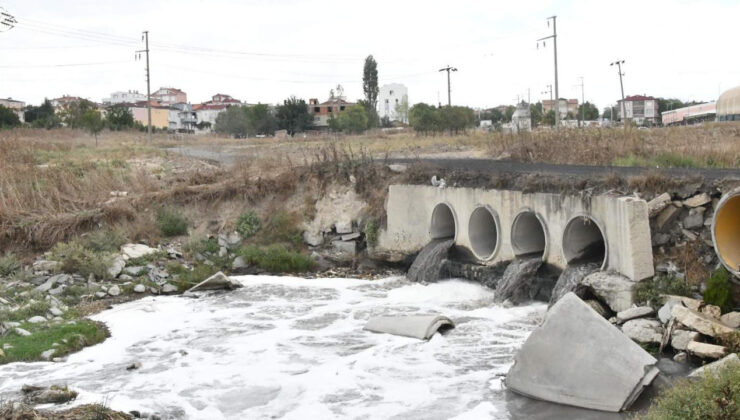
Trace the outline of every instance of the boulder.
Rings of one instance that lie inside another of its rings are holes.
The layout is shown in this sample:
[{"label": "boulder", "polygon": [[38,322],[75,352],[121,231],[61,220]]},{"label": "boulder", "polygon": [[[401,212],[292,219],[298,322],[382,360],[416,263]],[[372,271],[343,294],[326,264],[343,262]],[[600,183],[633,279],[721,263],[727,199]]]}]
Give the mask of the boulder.
[{"label": "boulder", "polygon": [[345,234],[352,233],[352,222],[350,221],[345,220],[341,221],[338,221],[334,223],[334,225],[336,233],[341,234]]},{"label": "boulder", "polygon": [[178,291],[178,287],[169,283],[166,283],[162,288],[162,293],[166,294],[170,294],[175,293]]},{"label": "boulder", "polygon": [[347,242],[343,241],[339,240],[340,241],[333,241],[332,244],[336,252],[353,256],[357,253],[357,245],[355,241]]},{"label": "boulder", "polygon": [[190,292],[208,290],[215,290],[220,289],[233,290],[242,287],[242,284],[236,281],[229,278],[221,272],[219,272],[206,279],[189,289],[186,293]]},{"label": "boulder", "polygon": [[692,341],[688,343],[686,350],[690,353],[702,358],[718,359],[722,357],[726,354],[727,349],[722,346],[706,343],[696,341]]},{"label": "boulder", "polygon": [[126,264],[125,259],[119,255],[113,260],[107,270],[108,274],[111,278],[115,278],[119,276]]},{"label": "boulder", "polygon": [[313,247],[322,245],[324,240],[322,232],[311,232],[307,230],[303,232],[303,239],[306,244]]},{"label": "boulder", "polygon": [[737,353],[732,353],[714,362],[709,363],[692,371],[688,376],[691,377],[700,377],[705,374],[712,374],[716,373],[720,369],[734,365],[740,364],[740,359]]},{"label": "boulder", "polygon": [[119,286],[115,285],[109,288],[107,292],[109,295],[114,297],[120,295],[121,292]]},{"label": "boulder", "polygon": [[653,308],[648,306],[641,307],[635,307],[627,309],[623,311],[618,312],[616,316],[618,324],[620,324],[633,319],[638,318],[649,316],[654,314]]},{"label": "boulder", "polygon": [[52,289],[55,285],[60,284],[64,284],[68,283],[72,281],[72,276],[65,274],[58,274],[48,278],[44,283],[34,289],[40,292],[47,292]]},{"label": "boulder", "polygon": [[679,363],[683,363],[687,362],[688,358],[688,354],[687,353],[682,351],[675,354],[673,358],[673,361]]},{"label": "boulder", "polygon": [[666,230],[672,222],[678,218],[681,212],[681,209],[673,205],[669,205],[660,212],[655,220],[655,227],[657,232],[662,232]]},{"label": "boulder", "polygon": [[245,260],[242,257],[238,256],[232,262],[232,269],[234,270],[238,270],[246,268],[249,266]]},{"label": "boulder", "polygon": [[664,193],[651,200],[647,203],[649,217],[651,218],[655,216],[667,206],[671,201],[671,197],[669,193]]},{"label": "boulder", "polygon": [[693,208],[706,205],[712,201],[711,197],[706,193],[701,193],[694,196],[683,201],[683,205],[690,208]]},{"label": "boulder", "polygon": [[552,306],[540,327],[532,333],[516,355],[515,360],[504,381],[508,389],[523,395],[546,401],[597,410],[616,412],[628,409],[644,389],[658,375],[657,360],[598,314],[573,293],[568,293]]},{"label": "boulder", "polygon": [[613,312],[620,312],[629,309],[633,304],[633,292],[636,284],[627,278],[616,273],[604,272],[598,271],[587,276],[582,280],[582,285],[589,287],[595,295],[608,305]]},{"label": "boulder", "polygon": [[122,269],[124,274],[134,277],[137,277],[147,272],[148,268],[144,266],[128,266]]},{"label": "boulder", "polygon": [[341,235],[341,240],[346,242],[347,241],[352,241],[357,239],[360,238],[361,234],[359,232],[355,232],[353,233]]},{"label": "boulder", "polygon": [[671,339],[671,347],[676,350],[686,351],[689,342],[694,341],[700,336],[698,332],[680,329],[676,329],[672,332]]},{"label": "boulder", "polygon": [[220,234],[218,237],[218,242],[219,246],[230,250],[238,248],[241,244],[242,239],[238,232],[233,232],[229,234]]},{"label": "boulder", "polygon": [[125,260],[139,258],[153,254],[159,251],[155,248],[152,248],[146,245],[140,244],[134,244],[130,243],[122,246],[121,249],[122,255]]},{"label": "boulder", "polygon": [[30,336],[31,334],[30,332],[22,328],[18,327],[14,329],[15,333],[21,336]]},{"label": "boulder", "polygon": [[650,319],[634,319],[626,322],[622,327],[622,332],[634,341],[641,343],[653,343],[660,344],[663,336],[663,327],[659,321]]},{"label": "boulder", "polygon": [[60,263],[56,261],[44,260],[40,260],[34,262],[32,267],[34,272],[38,273],[41,272],[51,272],[55,271],[60,267]]},{"label": "boulder", "polygon": [[51,307],[49,310],[50,314],[54,316],[61,316],[63,315],[63,311],[57,307]]},{"label": "boulder", "polygon": [[683,220],[683,227],[686,229],[695,229],[702,228],[704,224],[704,218],[703,214],[704,212],[704,208],[698,208],[696,209],[691,209],[688,214]]},{"label": "boulder", "polygon": [[142,293],[146,292],[146,287],[142,284],[136,284],[138,285],[134,286],[133,291],[136,293]]},{"label": "boulder", "polygon": [[725,314],[720,317],[720,321],[726,325],[732,328],[740,328],[740,312],[730,312]]},{"label": "boulder", "polygon": [[47,321],[47,319],[42,316],[33,316],[26,321],[33,324],[42,323],[43,323]]},{"label": "boulder", "polygon": [[685,307],[677,304],[672,308],[672,314],[675,319],[683,325],[693,330],[708,336],[715,337],[719,335],[733,332],[735,330],[723,324],[717,320],[705,314]]},{"label": "boulder", "polygon": [[24,401],[29,404],[35,405],[40,404],[60,404],[69,402],[77,397],[78,393],[67,388],[67,386],[57,385],[53,385],[49,387],[23,385],[21,390],[24,397]]},{"label": "boulder", "polygon": [[40,359],[47,361],[51,360],[53,356],[56,351],[55,349],[50,349],[41,353],[40,357],[42,358]]},{"label": "boulder", "polygon": [[711,317],[712,318],[716,320],[721,320],[721,308],[717,306],[713,305],[705,304],[707,305],[703,305],[700,309],[700,312]]}]

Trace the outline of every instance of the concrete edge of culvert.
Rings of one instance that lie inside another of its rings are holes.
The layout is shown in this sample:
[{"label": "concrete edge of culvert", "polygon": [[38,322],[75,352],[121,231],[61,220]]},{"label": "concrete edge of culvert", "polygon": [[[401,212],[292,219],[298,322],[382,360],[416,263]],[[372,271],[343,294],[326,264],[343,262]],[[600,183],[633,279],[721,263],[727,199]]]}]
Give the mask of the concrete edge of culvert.
[{"label": "concrete edge of culvert", "polygon": [[[531,208],[527,207],[522,207],[516,214],[511,222],[510,239],[511,248],[514,255],[516,257],[529,254],[536,252],[542,252],[542,261],[546,261],[549,251],[550,245],[548,228],[543,218]],[[532,251],[523,250],[518,244],[519,241],[515,238],[517,223],[524,214],[532,214],[538,223],[544,239],[544,245],[541,251],[538,250]]]},{"label": "concrete edge of culvert", "polygon": [[609,243],[604,226],[593,214],[583,213],[579,213],[570,218],[565,225],[563,231],[563,235],[561,239],[561,250],[563,259],[567,265],[569,264],[579,256],[584,254],[582,252],[577,255],[572,255],[570,245],[571,241],[568,237],[572,225],[575,221],[586,219],[593,223],[598,233],[600,234],[604,249],[603,250],[603,257],[600,266],[600,270],[605,270],[608,264],[609,248]]},{"label": "concrete edge of culvert", "polygon": [[[468,237],[471,246],[471,250],[476,258],[484,262],[492,260],[499,252],[501,245],[501,229],[500,220],[498,214],[491,206],[482,204],[477,204],[469,217],[468,228]],[[484,244],[477,243],[471,231],[480,227],[474,226],[473,217],[480,211],[485,211],[493,222],[493,235],[495,235],[495,242],[492,247],[493,249],[488,252],[480,249]]]},{"label": "concrete edge of culvert", "polygon": [[[740,186],[724,195],[720,200],[717,205],[712,218],[711,229],[711,234],[714,251],[722,265],[733,275],[732,281],[737,284],[740,284],[740,237],[737,232],[740,231]],[[734,251],[733,261],[728,261],[727,247],[733,248],[729,251]],[[722,231],[720,235],[716,235],[718,227]]]},{"label": "concrete edge of culvert", "polygon": [[[445,201],[443,201],[436,204],[433,209],[430,223],[429,234],[432,240],[436,239],[451,238],[456,241],[458,234],[458,220],[454,209],[451,204]],[[444,211],[445,208],[448,214],[441,214],[437,211]],[[451,222],[452,233],[449,232],[450,228],[449,223]]]}]

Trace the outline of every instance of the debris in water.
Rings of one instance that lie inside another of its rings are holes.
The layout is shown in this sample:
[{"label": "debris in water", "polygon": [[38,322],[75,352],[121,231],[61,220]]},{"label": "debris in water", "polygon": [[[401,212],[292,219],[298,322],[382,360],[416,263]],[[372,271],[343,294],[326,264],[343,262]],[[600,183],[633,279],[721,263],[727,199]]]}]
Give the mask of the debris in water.
[{"label": "debris in water", "polygon": [[437,331],[442,331],[456,327],[453,322],[447,317],[439,315],[418,315],[416,316],[384,316],[374,317],[370,319],[363,329],[367,331],[390,334],[426,340],[430,339]]}]

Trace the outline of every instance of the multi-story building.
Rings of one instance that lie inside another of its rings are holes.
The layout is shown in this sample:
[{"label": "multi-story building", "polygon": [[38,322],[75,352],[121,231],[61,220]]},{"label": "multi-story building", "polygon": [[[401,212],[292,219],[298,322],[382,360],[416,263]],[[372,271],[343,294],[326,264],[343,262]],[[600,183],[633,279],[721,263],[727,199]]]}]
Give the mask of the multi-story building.
[{"label": "multi-story building", "polygon": [[[560,119],[563,120],[567,118],[568,114],[574,115],[574,116],[578,114],[578,99],[567,99],[561,98],[558,102],[558,107],[559,111]],[[546,113],[555,108],[555,100],[542,100],[543,113]]]},{"label": "multi-story building", "polygon": [[333,97],[323,103],[319,103],[317,98],[309,99],[309,105],[308,103],[309,113],[314,117],[313,126],[318,129],[327,129],[329,126],[329,120],[332,116],[336,117],[347,108],[356,104],[349,102],[342,97]]},{"label": "multi-story building", "polygon": [[658,105],[657,100],[653,97],[641,95],[627,96],[623,101],[619,100],[617,104],[617,115],[619,120],[622,121],[625,117],[639,125],[648,124],[654,124],[658,123]]},{"label": "multi-story building", "polygon": [[52,105],[57,112],[62,109],[67,108],[70,104],[79,102],[83,100],[82,98],[74,96],[64,95],[62,97],[56,98],[50,101]]},{"label": "multi-story building", "polygon": [[[387,118],[393,121],[398,121],[406,124],[408,118],[407,113],[400,108],[404,107],[408,108],[408,90],[403,84],[394,83],[382,85],[379,90],[377,108],[379,118]],[[401,111],[400,114],[396,111]]]},{"label": "multi-story building", "polygon": [[180,89],[174,88],[163,87],[151,94],[151,99],[161,104],[166,106],[175,104],[180,103],[187,103],[187,94]]},{"label": "multi-story building", "polygon": [[192,109],[196,112],[198,127],[200,131],[205,132],[211,131],[214,128],[217,116],[231,106],[240,106],[245,104],[229,95],[221,94],[215,94],[211,100],[203,103],[194,105]]},{"label": "multi-story building", "polygon": [[25,102],[21,101],[15,100],[9,97],[5,99],[0,98],[0,105],[1,105],[14,111],[19,118],[20,122],[24,122],[24,113],[23,109],[25,106]]},{"label": "multi-story building", "polygon": [[120,91],[111,93],[111,97],[102,99],[103,104],[108,105],[112,105],[126,103],[135,103],[148,100],[146,94],[142,94],[135,90],[130,90],[126,92]]},{"label": "multi-story building", "polygon": [[[161,106],[155,103],[152,103],[151,108],[151,119],[153,127],[159,129],[169,129],[169,107]],[[148,124],[148,113],[146,100],[135,104],[128,104],[127,108],[131,110],[135,121],[145,126]]]},{"label": "multi-story building", "polygon": [[168,131],[177,131],[194,132],[197,124],[197,117],[196,112],[193,111],[193,107],[191,104],[183,103],[179,103],[170,105],[168,119]]}]

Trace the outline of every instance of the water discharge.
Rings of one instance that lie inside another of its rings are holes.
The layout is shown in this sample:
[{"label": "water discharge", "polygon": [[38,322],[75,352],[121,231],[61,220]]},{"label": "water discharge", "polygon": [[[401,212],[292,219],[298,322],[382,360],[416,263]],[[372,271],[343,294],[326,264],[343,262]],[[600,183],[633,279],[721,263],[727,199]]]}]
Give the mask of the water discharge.
[{"label": "water discharge", "polygon": [[443,270],[445,262],[450,250],[454,243],[454,239],[448,238],[434,239],[421,250],[408,271],[407,278],[414,282],[422,282],[429,283],[438,281],[443,275]]}]

